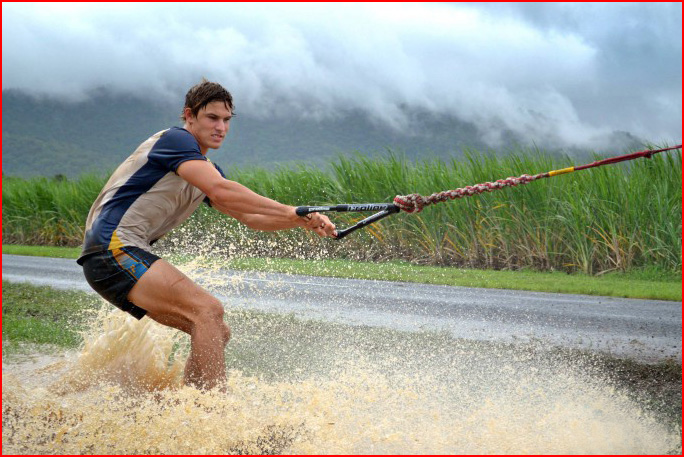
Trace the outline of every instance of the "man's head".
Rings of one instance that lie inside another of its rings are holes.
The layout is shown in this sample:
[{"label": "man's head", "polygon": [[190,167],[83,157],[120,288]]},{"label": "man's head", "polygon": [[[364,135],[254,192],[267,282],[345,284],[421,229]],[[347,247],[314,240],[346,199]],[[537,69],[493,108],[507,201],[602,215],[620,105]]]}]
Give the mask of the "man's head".
[{"label": "man's head", "polygon": [[200,110],[213,101],[222,101],[230,112],[234,114],[233,100],[231,94],[219,84],[211,82],[203,78],[201,82],[190,89],[186,95],[184,109],[180,119],[187,120],[187,114],[186,109],[189,108],[193,116],[197,117]]},{"label": "man's head", "polygon": [[198,141],[201,151],[204,155],[209,148],[214,149],[219,148],[229,129],[230,120],[234,114],[231,94],[220,85],[203,79],[201,83],[191,88],[187,93],[185,104],[181,118],[186,121],[184,126]]}]

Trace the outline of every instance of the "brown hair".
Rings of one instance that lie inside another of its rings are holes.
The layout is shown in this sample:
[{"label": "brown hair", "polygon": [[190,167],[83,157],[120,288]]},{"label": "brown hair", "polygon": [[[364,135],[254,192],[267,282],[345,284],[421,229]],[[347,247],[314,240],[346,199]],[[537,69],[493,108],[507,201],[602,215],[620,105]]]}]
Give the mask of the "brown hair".
[{"label": "brown hair", "polygon": [[235,115],[234,111],[232,95],[218,83],[214,83],[209,81],[204,77],[201,82],[190,89],[187,93],[185,99],[185,103],[181,119],[185,121],[185,108],[190,108],[193,116],[197,116],[199,111],[208,104],[214,101],[223,101],[232,114]]}]

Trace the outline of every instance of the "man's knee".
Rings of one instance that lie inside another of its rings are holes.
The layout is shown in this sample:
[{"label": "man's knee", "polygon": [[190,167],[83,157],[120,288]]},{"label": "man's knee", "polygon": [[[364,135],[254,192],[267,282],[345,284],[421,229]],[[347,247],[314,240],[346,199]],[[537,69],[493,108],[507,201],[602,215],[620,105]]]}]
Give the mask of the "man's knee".
[{"label": "man's knee", "polygon": [[206,323],[214,323],[223,322],[223,317],[225,313],[222,303],[214,297],[206,298],[195,304],[195,317],[196,321]]},{"label": "man's knee", "polygon": [[201,303],[196,306],[197,312],[196,312],[194,321],[195,325],[199,325],[210,326],[215,328],[218,327],[217,332],[219,332],[221,339],[226,343],[228,342],[231,336],[231,331],[229,326],[225,323],[224,319],[225,311],[222,303],[214,297],[211,298]]},{"label": "man's knee", "polygon": [[231,337],[231,329],[224,320],[225,311],[223,305],[217,300],[212,300],[204,305],[200,314],[201,323],[208,327],[213,329],[217,338],[225,345],[228,343]]}]

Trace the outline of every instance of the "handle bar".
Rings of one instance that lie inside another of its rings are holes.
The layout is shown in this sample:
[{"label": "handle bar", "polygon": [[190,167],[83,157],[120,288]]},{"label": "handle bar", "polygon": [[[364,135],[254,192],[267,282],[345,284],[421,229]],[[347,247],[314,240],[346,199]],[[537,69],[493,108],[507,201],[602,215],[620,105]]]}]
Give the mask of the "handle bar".
[{"label": "handle bar", "polygon": [[376,213],[360,221],[351,227],[341,230],[337,230],[335,234],[335,239],[339,240],[351,233],[370,224],[380,220],[392,214],[400,212],[400,208],[393,203],[370,203],[366,204],[343,204],[331,206],[301,206],[296,208],[296,214],[299,216],[304,216],[310,213],[317,212],[328,212],[332,211],[339,212],[360,212],[377,211]]}]

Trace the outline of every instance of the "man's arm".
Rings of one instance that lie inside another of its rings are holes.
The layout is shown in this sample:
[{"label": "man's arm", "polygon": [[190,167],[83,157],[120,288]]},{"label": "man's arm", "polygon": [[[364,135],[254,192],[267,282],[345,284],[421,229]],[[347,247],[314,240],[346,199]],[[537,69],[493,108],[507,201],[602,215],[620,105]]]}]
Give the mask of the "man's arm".
[{"label": "man's arm", "polygon": [[284,218],[277,216],[267,216],[260,214],[240,213],[221,206],[215,202],[212,202],[212,207],[221,212],[236,219],[251,229],[266,231],[272,231],[295,228],[297,227],[308,228],[307,224],[308,220],[298,216],[297,221],[293,221],[288,218]]},{"label": "man's arm", "polygon": [[304,227],[312,230],[322,236],[332,236],[335,228],[328,218],[319,214],[313,214],[310,219],[297,216],[295,207],[282,204],[274,200],[259,195],[239,183],[225,179],[221,175],[211,163],[201,160],[189,160],[181,164],[177,170],[179,176],[204,192],[218,210],[239,220],[252,228],[263,230],[275,230],[299,227]]}]

